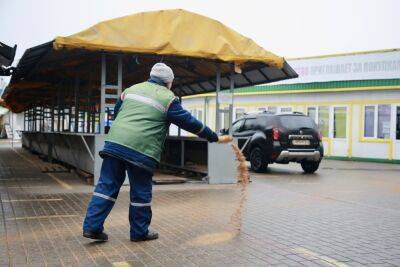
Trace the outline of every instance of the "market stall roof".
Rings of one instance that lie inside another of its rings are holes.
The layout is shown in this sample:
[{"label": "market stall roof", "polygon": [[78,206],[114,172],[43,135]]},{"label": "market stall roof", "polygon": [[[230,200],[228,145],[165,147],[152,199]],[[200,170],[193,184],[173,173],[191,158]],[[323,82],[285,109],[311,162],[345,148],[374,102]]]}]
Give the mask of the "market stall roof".
[{"label": "market stall roof", "polygon": [[234,78],[236,87],[248,86],[297,77],[295,71],[286,63],[284,59],[262,48],[252,40],[227,27],[221,23],[210,18],[180,9],[139,13],[98,23],[92,27],[73,35],[66,37],[58,37],[52,41],[29,49],[25,52],[18,65],[6,90],[4,97],[8,105],[15,111],[23,111],[39,101],[45,101],[38,95],[58,87],[60,83],[78,75],[84,79],[90,76],[92,80],[98,80],[100,74],[98,54],[103,53],[115,53],[123,56],[124,70],[124,76],[129,77],[123,82],[127,85],[147,79],[150,68],[155,62],[162,61],[170,65],[174,70],[176,77],[174,91],[177,96],[184,96],[215,91],[216,86],[215,79],[218,62],[221,70],[221,89],[229,87],[229,76],[233,67],[237,73]]}]

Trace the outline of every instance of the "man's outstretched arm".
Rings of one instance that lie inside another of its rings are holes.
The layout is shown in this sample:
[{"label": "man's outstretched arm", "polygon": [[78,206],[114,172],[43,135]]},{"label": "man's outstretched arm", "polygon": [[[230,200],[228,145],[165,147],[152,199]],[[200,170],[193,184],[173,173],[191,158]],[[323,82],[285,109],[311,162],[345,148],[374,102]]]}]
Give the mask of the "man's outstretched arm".
[{"label": "man's outstretched arm", "polygon": [[208,127],[191,115],[191,113],[184,109],[177,98],[170,104],[167,114],[167,118],[168,122],[172,123],[185,130],[194,134],[198,135],[199,137],[207,139],[210,142],[217,142],[218,138],[217,134]]}]

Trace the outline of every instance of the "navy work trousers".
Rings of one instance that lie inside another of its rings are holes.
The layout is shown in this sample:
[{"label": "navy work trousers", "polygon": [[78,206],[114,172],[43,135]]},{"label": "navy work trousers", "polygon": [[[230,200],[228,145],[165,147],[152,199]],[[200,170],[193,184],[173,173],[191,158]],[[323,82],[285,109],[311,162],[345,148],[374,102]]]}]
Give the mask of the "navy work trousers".
[{"label": "navy work trousers", "polygon": [[152,192],[152,179],[153,173],[119,159],[109,156],[105,156],[102,164],[100,177],[88,207],[85,219],[83,225],[83,230],[98,233],[102,232],[104,228],[104,222],[114,205],[121,187],[125,179],[125,173],[128,172],[130,187],[130,206],[129,210],[130,232],[130,237],[135,239],[143,237],[147,235],[152,216],[151,206]]}]

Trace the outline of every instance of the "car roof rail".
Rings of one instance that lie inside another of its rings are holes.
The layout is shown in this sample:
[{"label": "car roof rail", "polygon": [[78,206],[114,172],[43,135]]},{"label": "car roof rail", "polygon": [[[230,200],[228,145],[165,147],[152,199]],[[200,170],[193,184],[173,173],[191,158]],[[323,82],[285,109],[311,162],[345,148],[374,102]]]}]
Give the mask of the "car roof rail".
[{"label": "car roof rail", "polygon": [[268,110],[264,110],[263,113],[274,114],[276,113],[273,112]]},{"label": "car roof rail", "polygon": [[243,114],[248,115],[254,115],[266,113],[271,113],[268,111],[249,111],[251,112],[246,112]]},{"label": "car roof rail", "polygon": [[294,110],[293,114],[305,115],[303,112],[295,111]]}]

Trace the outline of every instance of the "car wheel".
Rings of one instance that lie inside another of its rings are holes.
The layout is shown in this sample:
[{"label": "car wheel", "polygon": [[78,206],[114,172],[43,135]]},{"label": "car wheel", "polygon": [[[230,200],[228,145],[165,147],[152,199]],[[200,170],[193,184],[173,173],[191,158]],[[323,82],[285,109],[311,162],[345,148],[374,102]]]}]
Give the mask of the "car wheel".
[{"label": "car wheel", "polygon": [[304,172],[308,174],[311,174],[315,172],[319,167],[320,162],[318,160],[317,162],[311,161],[303,161],[302,163],[301,161],[301,166]]},{"label": "car wheel", "polygon": [[256,147],[255,147],[251,150],[250,157],[251,169],[256,172],[265,172],[267,168],[268,164],[267,164],[265,155],[261,149],[262,148]]}]

